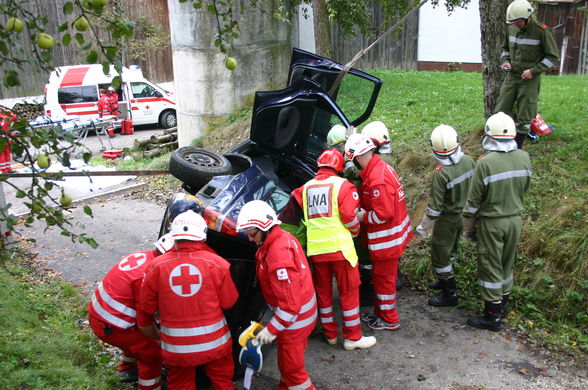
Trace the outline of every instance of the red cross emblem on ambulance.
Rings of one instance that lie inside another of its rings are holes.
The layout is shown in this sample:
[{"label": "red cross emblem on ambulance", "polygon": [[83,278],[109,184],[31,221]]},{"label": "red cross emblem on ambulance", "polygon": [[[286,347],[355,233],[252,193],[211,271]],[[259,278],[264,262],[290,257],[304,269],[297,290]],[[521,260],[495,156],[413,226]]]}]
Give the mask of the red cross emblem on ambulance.
[{"label": "red cross emblem on ambulance", "polygon": [[147,259],[146,255],[143,253],[136,253],[128,255],[119,262],[118,266],[121,271],[129,271],[135,269],[139,267],[145,263]]},{"label": "red cross emblem on ambulance", "polygon": [[192,296],[198,292],[202,285],[202,276],[200,271],[194,264],[180,264],[171,271],[169,278],[169,283],[173,292],[179,296],[186,297]]}]

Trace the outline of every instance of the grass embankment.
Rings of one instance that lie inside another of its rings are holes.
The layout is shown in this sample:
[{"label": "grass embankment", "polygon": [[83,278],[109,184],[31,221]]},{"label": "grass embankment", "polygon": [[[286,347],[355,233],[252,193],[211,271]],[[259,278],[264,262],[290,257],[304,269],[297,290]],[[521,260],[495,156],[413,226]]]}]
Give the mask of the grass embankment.
[{"label": "grass embankment", "polygon": [[[553,126],[554,132],[537,143],[525,142],[533,164],[532,186],[526,197],[523,233],[517,262],[515,266],[514,312],[509,318],[509,324],[562,352],[570,352],[585,359],[588,348],[588,191],[587,187],[588,143],[585,132],[588,107],[588,76],[549,76],[543,78],[539,111],[548,124]],[[433,128],[442,123],[455,127],[462,139],[465,151],[476,157],[483,153],[480,142],[480,131],[484,125],[481,75],[477,73],[454,73],[387,71],[378,70],[373,73],[384,80],[384,87],[370,120],[383,120],[389,126],[398,171],[404,182],[413,224],[418,224],[426,206],[431,173],[435,165],[429,149],[428,138]],[[461,295],[469,299],[463,299],[460,306],[476,312],[481,309],[475,261],[475,247],[464,241],[455,267]],[[424,289],[426,282],[433,279],[429,258],[429,240],[416,239],[405,256],[401,267],[417,287]]]},{"label": "grass embankment", "polygon": [[70,284],[53,280],[45,275],[40,275],[21,261],[19,265],[14,262],[2,264],[0,268],[0,370],[0,389],[67,389],[71,390],[92,389],[108,389],[121,388],[114,374],[112,358],[84,324],[86,317],[86,300],[81,298],[79,291]]}]

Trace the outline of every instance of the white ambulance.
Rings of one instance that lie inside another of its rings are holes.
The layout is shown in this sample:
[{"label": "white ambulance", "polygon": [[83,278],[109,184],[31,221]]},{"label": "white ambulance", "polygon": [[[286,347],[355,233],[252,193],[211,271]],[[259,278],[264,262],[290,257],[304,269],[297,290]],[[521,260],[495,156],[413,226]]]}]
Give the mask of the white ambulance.
[{"label": "white ambulance", "polygon": [[[99,92],[101,88],[107,89],[117,74],[112,65],[108,75],[104,74],[102,64],[88,65],[62,66],[57,68],[50,74],[49,81],[45,88],[45,114],[54,120],[71,119],[93,119],[98,117],[98,106]],[[123,68],[122,77],[123,84],[117,89],[119,100],[119,119],[132,119],[134,125],[157,124],[164,128],[177,126],[176,105],[174,94],[145,79],[139,66],[132,65],[128,68]]]}]

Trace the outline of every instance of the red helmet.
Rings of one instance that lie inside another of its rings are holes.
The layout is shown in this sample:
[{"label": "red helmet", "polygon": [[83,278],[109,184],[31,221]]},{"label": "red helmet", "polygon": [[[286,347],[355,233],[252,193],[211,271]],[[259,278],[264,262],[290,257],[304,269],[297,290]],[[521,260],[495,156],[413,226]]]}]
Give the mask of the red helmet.
[{"label": "red helmet", "polygon": [[343,156],[339,151],[334,148],[331,149],[328,149],[321,153],[317,160],[317,165],[320,169],[320,167],[328,167],[333,169],[338,172],[342,172],[344,165],[344,160]]}]

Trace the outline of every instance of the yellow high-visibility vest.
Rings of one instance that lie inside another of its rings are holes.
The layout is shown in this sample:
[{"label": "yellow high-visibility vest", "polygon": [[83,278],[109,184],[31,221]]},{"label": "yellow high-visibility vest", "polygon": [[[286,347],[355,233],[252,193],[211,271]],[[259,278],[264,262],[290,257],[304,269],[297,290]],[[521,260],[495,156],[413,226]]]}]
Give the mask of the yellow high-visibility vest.
[{"label": "yellow high-visibility vest", "polygon": [[312,179],[304,185],[302,194],[304,221],[307,228],[307,255],[310,256],[341,251],[348,262],[355,268],[359,258],[356,253],[351,232],[346,228],[340,218],[338,203],[338,194],[345,179],[337,176],[331,176],[324,180]]}]

